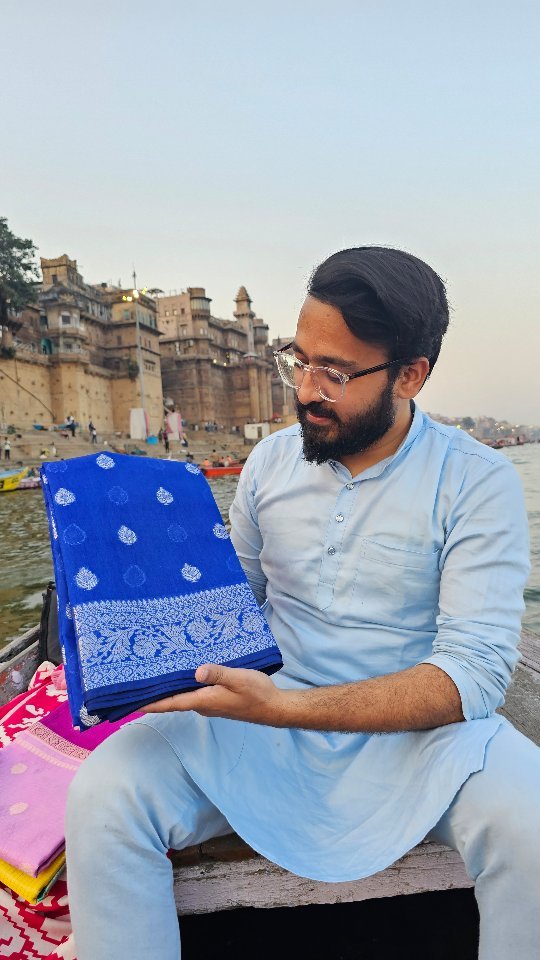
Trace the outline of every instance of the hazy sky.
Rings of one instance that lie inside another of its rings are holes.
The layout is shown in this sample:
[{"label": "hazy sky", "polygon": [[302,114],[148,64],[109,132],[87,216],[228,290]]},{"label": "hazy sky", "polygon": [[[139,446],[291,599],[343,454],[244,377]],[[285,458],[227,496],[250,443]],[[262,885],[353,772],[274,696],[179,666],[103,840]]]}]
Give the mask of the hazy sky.
[{"label": "hazy sky", "polygon": [[453,308],[453,324],[432,380],[420,398],[423,408],[450,415],[485,414],[518,422],[540,422],[540,342],[539,65],[540,15],[537,0],[309,0],[245,3],[115,0],[72,3],[65,0],[3,0],[0,11],[0,210],[16,234],[32,238],[46,258],[66,253],[77,259],[86,280],[128,283],[134,263],[140,284],[165,289],[205,286],[217,316],[231,316],[236,289],[245,283],[257,313],[269,323],[271,336],[293,333],[308,274],[321,259],[342,247],[376,242],[405,248],[431,263],[446,281]]}]

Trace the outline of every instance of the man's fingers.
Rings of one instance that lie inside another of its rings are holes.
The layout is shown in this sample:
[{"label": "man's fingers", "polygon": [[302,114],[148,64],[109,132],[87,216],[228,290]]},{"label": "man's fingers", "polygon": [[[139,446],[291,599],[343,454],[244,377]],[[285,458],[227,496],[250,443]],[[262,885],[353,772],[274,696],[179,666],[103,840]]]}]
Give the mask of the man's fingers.
[{"label": "man's fingers", "polygon": [[208,685],[220,684],[229,687],[234,687],[238,672],[237,670],[219,665],[210,663],[202,665],[195,671],[195,679],[199,682]]},{"label": "man's fingers", "polygon": [[196,710],[204,706],[205,690],[196,690],[175,695],[164,698],[139,708],[140,712],[147,713],[155,713],[175,711],[183,711]]},{"label": "man's fingers", "polygon": [[253,671],[235,668],[230,668],[211,663],[200,666],[196,671],[195,678],[198,683],[204,684],[203,688],[196,690],[178,694],[164,698],[140,708],[141,712],[148,713],[153,713],[194,710],[203,713],[207,711],[213,712],[222,701],[223,696],[227,697],[227,690],[233,695],[241,695],[245,687],[247,674],[249,680],[253,682]]}]

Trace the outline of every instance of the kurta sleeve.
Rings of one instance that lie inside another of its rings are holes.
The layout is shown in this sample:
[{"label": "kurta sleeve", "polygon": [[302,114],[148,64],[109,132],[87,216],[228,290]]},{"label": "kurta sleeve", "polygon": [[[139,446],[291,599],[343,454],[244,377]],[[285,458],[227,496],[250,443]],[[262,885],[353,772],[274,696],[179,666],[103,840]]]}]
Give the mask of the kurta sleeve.
[{"label": "kurta sleeve", "polygon": [[521,483],[512,465],[503,461],[488,465],[482,460],[483,467],[465,480],[448,513],[445,545],[441,555],[441,576],[439,612],[432,655],[421,662],[434,664],[446,672],[456,684],[461,697],[463,713],[466,720],[489,717],[504,701],[505,691],[519,657],[517,647],[520,637],[521,616],[524,610],[523,591],[529,572],[528,525]]},{"label": "kurta sleeve", "polygon": [[266,600],[266,587],[267,579],[262,570],[260,559],[260,554],[262,546],[262,538],[257,519],[255,500],[254,457],[252,453],[241,473],[234,501],[230,508],[229,515],[231,523],[231,539],[246,576],[260,606]]}]

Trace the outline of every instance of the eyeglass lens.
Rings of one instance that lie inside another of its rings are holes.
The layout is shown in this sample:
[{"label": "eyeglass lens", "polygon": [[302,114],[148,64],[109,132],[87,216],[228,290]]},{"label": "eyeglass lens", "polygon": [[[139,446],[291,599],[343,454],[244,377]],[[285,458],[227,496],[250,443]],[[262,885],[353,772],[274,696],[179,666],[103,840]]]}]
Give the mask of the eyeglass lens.
[{"label": "eyeglass lens", "polygon": [[[327,400],[335,402],[343,396],[344,385],[338,374],[329,368],[317,367],[310,370],[314,382],[321,397]],[[284,382],[296,390],[300,388],[306,372],[305,367],[291,355],[283,354],[278,354],[276,358],[279,372]]]}]

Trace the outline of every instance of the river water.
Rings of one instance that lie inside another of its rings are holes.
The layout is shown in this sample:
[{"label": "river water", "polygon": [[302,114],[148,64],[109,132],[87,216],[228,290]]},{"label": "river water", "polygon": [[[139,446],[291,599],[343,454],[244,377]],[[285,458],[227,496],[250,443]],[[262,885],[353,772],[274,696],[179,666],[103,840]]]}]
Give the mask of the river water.
[{"label": "river water", "polygon": [[[0,495],[0,647],[36,624],[39,620],[43,591],[53,574],[46,519],[41,490],[29,490]],[[523,624],[540,634],[540,444],[529,444],[521,447],[507,448],[504,452],[516,467],[523,483],[530,525],[532,572],[525,593],[526,611]],[[222,514],[225,518],[236,487],[237,478],[231,477],[209,482]]]}]

